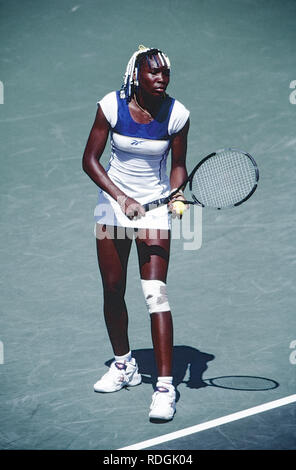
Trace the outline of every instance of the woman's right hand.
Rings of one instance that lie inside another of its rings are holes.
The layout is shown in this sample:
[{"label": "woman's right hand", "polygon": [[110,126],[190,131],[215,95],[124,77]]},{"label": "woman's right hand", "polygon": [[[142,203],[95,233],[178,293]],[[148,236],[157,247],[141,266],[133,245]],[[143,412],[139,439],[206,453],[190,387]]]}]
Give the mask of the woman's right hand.
[{"label": "woman's right hand", "polygon": [[145,216],[145,210],[143,206],[138,202],[132,198],[125,196],[121,196],[118,198],[118,202],[123,213],[131,220],[136,220],[144,216]]}]

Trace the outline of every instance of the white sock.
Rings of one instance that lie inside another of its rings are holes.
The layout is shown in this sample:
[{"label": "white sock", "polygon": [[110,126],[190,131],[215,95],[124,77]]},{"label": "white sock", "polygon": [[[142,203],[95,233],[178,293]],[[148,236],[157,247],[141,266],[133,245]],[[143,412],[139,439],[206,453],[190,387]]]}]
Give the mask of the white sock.
[{"label": "white sock", "polygon": [[128,353],[122,356],[118,356],[114,355],[115,361],[118,362],[130,362],[132,357],[131,351],[128,352]]},{"label": "white sock", "polygon": [[173,379],[173,377],[169,376],[162,376],[158,377],[158,382],[160,382],[164,384],[168,384],[172,385]]}]

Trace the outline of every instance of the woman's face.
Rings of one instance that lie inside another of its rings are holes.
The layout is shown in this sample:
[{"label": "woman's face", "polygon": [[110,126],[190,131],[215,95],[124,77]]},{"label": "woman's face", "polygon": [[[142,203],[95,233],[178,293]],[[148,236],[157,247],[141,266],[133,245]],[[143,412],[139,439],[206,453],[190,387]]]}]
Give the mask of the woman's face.
[{"label": "woman's face", "polygon": [[157,61],[153,55],[151,58],[144,59],[140,67],[138,80],[139,82],[139,87],[148,94],[155,96],[162,96],[166,89],[169,83],[170,75],[170,71],[166,65],[161,65],[160,60]]}]

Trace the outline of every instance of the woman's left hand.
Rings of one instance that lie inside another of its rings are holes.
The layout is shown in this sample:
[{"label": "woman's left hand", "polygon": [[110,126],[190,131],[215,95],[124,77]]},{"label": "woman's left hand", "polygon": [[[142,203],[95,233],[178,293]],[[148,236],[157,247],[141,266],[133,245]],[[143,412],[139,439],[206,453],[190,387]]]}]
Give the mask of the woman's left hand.
[{"label": "woman's left hand", "polygon": [[[170,213],[171,213],[173,218],[178,217],[176,218],[181,219],[184,212],[186,210],[189,208],[188,204],[183,203],[183,201],[187,201],[186,200],[182,191],[180,191],[174,195],[172,199],[168,204],[168,209]],[[183,205],[177,204],[173,204],[177,202],[177,201],[181,203]]]}]

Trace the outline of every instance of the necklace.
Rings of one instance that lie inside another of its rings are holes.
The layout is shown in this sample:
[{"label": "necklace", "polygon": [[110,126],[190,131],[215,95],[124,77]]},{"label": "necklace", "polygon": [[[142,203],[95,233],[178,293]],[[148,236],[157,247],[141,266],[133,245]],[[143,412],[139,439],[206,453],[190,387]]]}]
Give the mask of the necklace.
[{"label": "necklace", "polygon": [[135,94],[134,96],[134,100],[139,109],[140,109],[149,117],[149,121],[150,123],[153,119],[153,118],[149,112],[140,106],[138,102],[137,101]]}]

